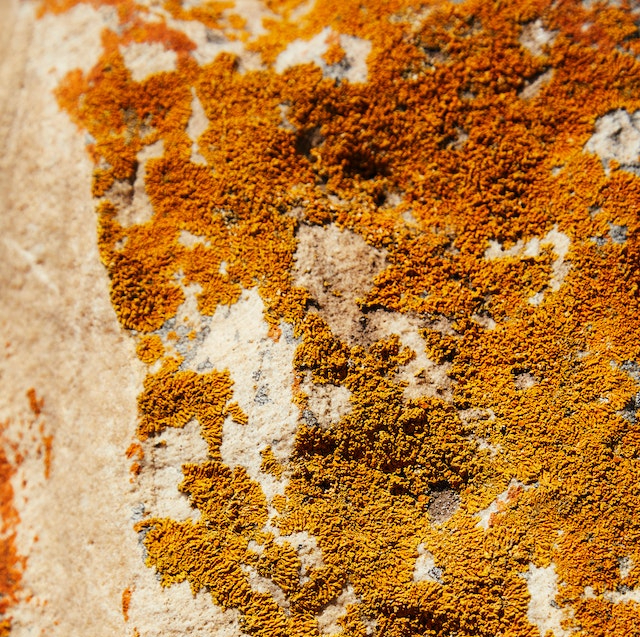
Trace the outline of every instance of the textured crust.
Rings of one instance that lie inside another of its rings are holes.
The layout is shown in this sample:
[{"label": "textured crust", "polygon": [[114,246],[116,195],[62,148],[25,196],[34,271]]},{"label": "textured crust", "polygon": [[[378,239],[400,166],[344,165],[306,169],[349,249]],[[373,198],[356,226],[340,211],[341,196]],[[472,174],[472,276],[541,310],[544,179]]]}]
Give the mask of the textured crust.
[{"label": "textured crust", "polygon": [[[635,635],[639,629],[638,430],[640,252],[638,151],[620,151],[620,129],[631,139],[640,106],[637,15],[628,5],[530,1],[445,3],[381,2],[322,1],[302,11],[297,1],[267,3],[271,16],[258,36],[225,2],[190,8],[168,0],[159,12],[125,0],[91,2],[116,7],[119,29],[103,31],[101,59],[89,73],[69,72],[57,91],[59,103],[91,138],[100,255],[110,277],[112,303],[121,325],[131,332],[148,373],[139,400],[139,436],[143,445],[166,430],[197,421],[209,458],[183,465],[180,491],[189,498],[193,518],[145,517],[136,524],[163,586],[188,581],[194,592],[206,589],[217,606],[240,611],[242,631],[251,635],[409,635]],[[268,356],[291,356],[290,392],[299,412],[293,441],[261,438],[254,465],[228,466],[224,433],[259,430],[257,407],[275,400],[257,374],[249,408],[235,394],[245,390],[232,369],[209,368],[197,353],[227,305],[264,309],[263,374]],[[243,54],[221,53],[207,63],[198,63],[198,46],[178,27],[194,22],[245,48]],[[159,44],[170,53],[166,70],[134,79],[123,52],[127,47]],[[296,47],[305,64],[285,64],[288,46],[310,40],[329,27],[319,60]],[[302,533],[314,538],[322,558],[305,568],[299,547],[286,539]],[[369,42],[366,82],[348,74],[355,65],[359,42]],[[129,211],[138,190],[147,196],[150,214],[140,223]],[[191,118],[200,107],[209,122],[193,140]],[[322,421],[312,412],[321,390],[331,416]],[[41,10],[62,12],[78,2],[45,0]],[[339,599],[343,615],[328,625],[322,614]],[[133,480],[155,468],[140,452]],[[161,141],[150,157],[140,153]]]}]

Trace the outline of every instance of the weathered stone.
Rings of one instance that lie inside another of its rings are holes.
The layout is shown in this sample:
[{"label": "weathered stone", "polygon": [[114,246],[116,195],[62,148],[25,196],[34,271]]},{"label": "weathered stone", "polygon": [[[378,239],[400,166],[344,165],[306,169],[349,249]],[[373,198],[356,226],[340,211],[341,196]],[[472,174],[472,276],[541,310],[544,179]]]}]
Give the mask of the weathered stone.
[{"label": "weathered stone", "polygon": [[320,2],[157,0],[13,0],[0,4],[0,190],[2,326],[0,429],[0,635],[32,635],[403,636],[424,635],[512,636],[635,635],[640,622],[639,439],[640,108],[638,10],[633,4],[509,0],[501,3],[324,0]]}]

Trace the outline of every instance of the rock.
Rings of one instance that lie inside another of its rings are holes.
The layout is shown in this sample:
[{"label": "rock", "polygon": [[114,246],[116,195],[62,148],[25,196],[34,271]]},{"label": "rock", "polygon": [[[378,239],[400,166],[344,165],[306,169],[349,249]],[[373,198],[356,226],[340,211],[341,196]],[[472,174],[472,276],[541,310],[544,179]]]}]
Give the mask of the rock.
[{"label": "rock", "polygon": [[638,480],[640,193],[638,170],[638,11],[629,4],[526,2],[388,2],[200,2],[196,0],[13,0],[0,5],[0,125],[1,323],[0,484],[0,635],[184,635],[255,636],[568,635],[631,634],[640,623],[640,536]]}]

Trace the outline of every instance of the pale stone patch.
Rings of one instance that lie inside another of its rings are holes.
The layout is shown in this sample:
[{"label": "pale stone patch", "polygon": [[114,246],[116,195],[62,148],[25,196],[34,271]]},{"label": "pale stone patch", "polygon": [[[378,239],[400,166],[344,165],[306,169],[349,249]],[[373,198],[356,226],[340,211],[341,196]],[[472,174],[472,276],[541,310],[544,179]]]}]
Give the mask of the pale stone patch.
[{"label": "pale stone patch", "polygon": [[298,232],[298,245],[295,255],[294,278],[295,284],[307,289],[318,306],[317,311],[327,322],[333,333],[350,345],[362,345],[367,346],[380,339],[398,335],[403,346],[413,350],[414,358],[398,371],[397,380],[408,383],[403,395],[408,399],[426,395],[450,400],[452,396],[452,382],[448,375],[452,363],[445,362],[439,365],[427,357],[424,342],[418,330],[428,326],[444,334],[454,334],[450,324],[442,318],[428,325],[424,320],[412,315],[377,310],[362,314],[356,300],[365,296],[377,274],[382,271],[386,261],[386,252],[370,246],[358,235],[350,231],[342,231],[332,224],[325,226],[301,226]]},{"label": "pale stone patch", "polygon": [[251,589],[256,592],[271,595],[274,601],[283,609],[288,610],[290,605],[282,589],[274,582],[270,579],[259,574],[257,570],[252,566],[244,564],[240,566],[246,575]]},{"label": "pale stone patch", "polygon": [[433,554],[427,550],[426,545],[422,542],[417,548],[418,554],[414,568],[413,577],[414,582],[421,582],[430,581],[442,584],[442,569],[437,566]]},{"label": "pale stone patch", "polygon": [[293,9],[289,15],[289,20],[294,23],[302,18],[311,11],[316,4],[316,0],[308,0],[301,2],[298,6]]},{"label": "pale stone patch", "polygon": [[[306,531],[295,532],[287,535],[281,535],[278,527],[274,525],[274,521],[278,514],[272,510],[272,515],[263,529],[273,534],[273,541],[282,546],[285,542],[290,544],[295,550],[298,558],[301,564],[301,570],[299,574],[299,581],[302,585],[309,581],[311,573],[315,570],[322,568],[326,566],[323,559],[321,550],[318,545],[316,538]],[[251,539],[248,548],[261,556],[264,550],[263,545]],[[259,585],[264,586],[264,581]]]},{"label": "pale stone patch", "polygon": [[201,329],[203,320],[198,308],[198,302],[197,298],[203,289],[199,283],[192,283],[187,285],[183,283],[183,276],[179,276],[179,280],[186,300],[181,304],[176,312],[175,318],[176,322],[183,325],[188,328],[196,330]]},{"label": "pale stone patch", "polygon": [[627,226],[615,224],[609,222],[609,237],[614,244],[622,244],[626,242],[628,233],[628,229]]},{"label": "pale stone patch", "polygon": [[633,602],[640,605],[640,588],[635,588],[633,589],[627,589],[623,591],[605,591],[603,595],[604,599],[614,604]]},{"label": "pale stone patch", "polygon": [[495,320],[491,316],[487,314],[472,314],[471,319],[485,329],[490,331],[495,329],[497,325]]},{"label": "pale stone patch", "polygon": [[334,602],[329,604],[317,615],[318,627],[320,635],[336,635],[342,632],[338,620],[345,615],[348,605],[360,603],[360,600],[349,582]]},{"label": "pale stone patch", "polygon": [[150,453],[150,458],[145,464],[144,470],[140,474],[136,480],[136,485],[139,491],[139,496],[153,513],[153,515],[162,518],[170,518],[179,522],[190,520],[195,521],[200,518],[200,512],[191,508],[187,496],[178,491],[178,486],[183,479],[183,475],[179,465],[175,466],[158,459],[162,454]]},{"label": "pale stone patch", "polygon": [[186,463],[203,463],[209,459],[207,445],[200,433],[199,424],[194,419],[181,428],[167,428],[162,433],[147,440],[143,445],[144,450],[143,469],[136,479],[136,491],[145,509],[151,511],[156,517],[167,517],[180,521],[200,519],[200,511],[191,507],[187,495],[181,493],[177,488],[184,478],[181,468]]},{"label": "pale stone patch", "polygon": [[191,114],[186,131],[192,142],[191,161],[197,164],[207,165],[207,161],[200,152],[198,142],[199,138],[207,129],[209,125],[209,121],[202,105],[196,94],[194,89],[192,88]]},{"label": "pale stone patch", "polygon": [[307,289],[318,306],[318,312],[327,322],[335,335],[351,344],[361,340],[362,324],[362,314],[356,301],[370,290],[374,278],[384,267],[386,260],[386,252],[368,245],[359,235],[347,230],[339,230],[334,224],[324,226],[300,226],[297,236],[298,241],[293,272],[295,284]]},{"label": "pale stone patch", "polygon": [[162,139],[152,144],[143,147],[137,154],[138,166],[135,179],[132,187],[128,182],[117,181],[104,196],[117,206],[118,211],[116,217],[117,221],[125,228],[146,223],[152,218],[154,213],[152,204],[147,194],[145,185],[146,175],[146,162],[150,159],[163,157],[164,149],[164,143]]},{"label": "pale stone patch", "polygon": [[545,28],[541,19],[536,20],[528,23],[523,26],[522,32],[519,40],[522,46],[535,56],[539,56],[544,55],[544,47],[552,45],[557,35],[557,31],[551,31]]},{"label": "pale stone patch", "polygon": [[[542,246],[551,244],[556,257],[552,264],[552,271],[547,288],[553,292],[558,292],[570,268],[570,263],[565,261],[570,245],[570,237],[564,233],[559,231],[556,224],[543,238],[534,237],[526,242],[522,239],[518,240],[514,245],[505,250],[499,241],[489,240],[489,246],[484,252],[485,259],[490,260],[502,258],[534,258],[540,255]],[[538,292],[528,299],[529,304],[536,306],[540,305],[544,298],[544,290]]]},{"label": "pale stone patch", "polygon": [[406,8],[401,11],[391,15],[389,18],[389,22],[393,24],[399,24],[404,23],[410,25],[412,31],[415,32],[421,27],[423,23],[433,12],[434,8],[430,6],[418,6],[420,5]]},{"label": "pale stone patch", "polygon": [[[192,248],[196,245],[201,244],[208,247],[210,243],[206,237],[194,234],[190,232],[185,230],[181,230],[178,240],[178,243],[188,248]],[[200,288],[199,293],[201,290],[201,285]]]},{"label": "pale stone patch", "polygon": [[[260,470],[262,458],[259,452],[267,447],[270,441],[270,436],[279,435],[274,432],[277,428],[263,422],[257,428],[252,421],[246,425],[240,425],[227,416],[224,422],[222,432],[222,442],[220,449],[223,463],[232,468],[240,466],[246,469],[250,478],[259,484],[268,502],[276,495],[283,495],[286,487],[286,479],[281,479]],[[278,516],[277,510],[269,506],[269,526]]]},{"label": "pale stone patch", "polygon": [[462,150],[469,139],[468,132],[461,128],[456,127],[456,137],[448,143],[448,147],[454,150]]},{"label": "pale stone patch", "polygon": [[[337,79],[341,79],[342,77],[352,83],[366,83],[368,78],[368,72],[367,59],[371,51],[371,42],[357,37],[341,34],[339,38],[340,44],[345,53],[345,63],[348,69],[342,73],[339,67],[336,71],[329,67],[328,76]],[[340,63],[334,66],[340,66]]]},{"label": "pale stone patch", "polygon": [[346,387],[329,384],[321,385],[312,383],[309,374],[301,385],[301,389],[308,395],[308,407],[320,426],[324,428],[328,428],[350,412],[352,407],[350,401],[351,393]]},{"label": "pale stone patch", "polygon": [[363,624],[365,627],[365,635],[370,636],[375,635],[378,624],[377,619],[373,618],[363,618]]},{"label": "pale stone patch", "polygon": [[411,349],[416,356],[400,369],[396,377],[400,381],[408,383],[403,392],[406,399],[411,399],[426,395],[451,400],[453,395],[453,386],[452,381],[448,375],[452,365],[448,362],[437,364],[426,355],[425,344],[418,330],[425,325],[420,319],[405,314],[376,311],[370,315],[370,324],[380,336],[389,336],[393,334],[398,334],[403,346]]},{"label": "pale stone patch", "polygon": [[[313,63],[321,69],[325,77],[335,79],[346,80],[352,83],[366,83],[368,73],[367,58],[371,50],[371,42],[359,38],[343,34],[336,34],[330,27],[326,27],[319,33],[309,40],[298,39],[290,43],[285,50],[280,53],[276,60],[275,69],[277,73],[282,73],[287,69],[300,64]],[[329,49],[330,41],[336,37],[345,53],[344,59],[336,64],[328,64],[322,57]]]},{"label": "pale stone patch", "polygon": [[[295,126],[289,121],[288,116],[290,109],[290,104],[286,103],[282,103],[278,105],[281,121],[280,128],[287,131],[296,132],[297,130]],[[300,212],[302,212],[302,208],[300,208]]]},{"label": "pale stone patch", "polygon": [[591,10],[597,4],[601,3],[605,6],[612,7],[620,7],[621,3],[620,0],[581,0],[581,4],[584,9]]},{"label": "pale stone patch", "polygon": [[[200,340],[202,340],[203,326],[203,318],[199,313],[197,297],[202,290],[201,284],[195,283],[187,285],[183,283],[184,275],[179,272],[174,279],[180,286],[184,295],[184,301],[177,309],[175,317],[166,321],[162,327],[153,334],[159,336],[163,344],[165,357],[184,358],[182,369],[188,369],[190,361],[193,357],[199,341],[189,337],[194,332],[199,335]],[[157,373],[162,366],[162,358],[149,368],[149,373]],[[185,237],[186,242],[190,239]]]},{"label": "pale stone patch", "polygon": [[[254,51],[248,51],[242,38],[230,39],[224,31],[229,26],[226,22],[226,14],[235,13],[242,16],[245,22],[243,31],[247,32],[250,40],[267,33],[264,23],[264,19],[277,19],[277,15],[271,11],[259,0],[235,0],[235,7],[223,10],[221,20],[221,28],[217,30],[210,28],[198,20],[182,20],[174,18],[166,9],[156,6],[151,9],[166,22],[167,26],[184,34],[192,41],[196,48],[189,53],[202,66],[210,64],[222,53],[229,53],[237,57],[239,72],[264,69],[260,54]],[[183,4],[183,8],[188,9],[207,4],[199,0],[186,0]]]},{"label": "pale stone patch", "polygon": [[512,494],[514,489],[520,488],[526,491],[536,487],[533,485],[526,485],[516,479],[512,479],[509,484],[506,490],[499,494],[489,506],[479,511],[474,514],[478,521],[478,525],[485,530],[487,530],[491,524],[491,516],[498,513],[502,510],[502,506],[508,502]]},{"label": "pale stone patch", "polygon": [[275,541],[280,544],[284,543],[285,541],[290,543],[296,551],[302,566],[302,571],[300,575],[300,583],[303,584],[309,580],[309,576],[313,571],[324,567],[325,565],[322,555],[322,552],[318,545],[315,537],[305,531],[300,531],[284,536],[276,534]]},{"label": "pale stone patch", "polygon": [[527,586],[530,597],[527,616],[530,623],[538,628],[540,635],[547,635],[549,630],[554,637],[568,637],[573,631],[566,630],[562,626],[563,620],[570,618],[574,612],[570,609],[559,608],[555,601],[558,591],[558,579],[553,562],[549,567],[537,567],[531,562],[528,569],[520,575],[527,581]]},{"label": "pale stone patch", "polygon": [[534,375],[529,372],[521,372],[523,373],[516,374],[514,378],[514,383],[516,390],[523,391],[527,390],[536,385],[539,381]]},{"label": "pale stone patch", "polygon": [[[283,494],[286,486],[286,475],[279,479],[261,470],[262,452],[269,445],[277,459],[286,463],[291,453],[297,425],[297,410],[293,404],[293,356],[297,343],[288,324],[281,324],[282,334],[277,342],[268,335],[269,327],[263,317],[264,306],[257,289],[245,290],[238,302],[231,306],[218,307],[213,317],[203,317],[198,313],[196,296],[202,289],[196,284],[182,287],[186,298],[174,317],[158,332],[169,352],[186,356],[182,368],[197,372],[228,369],[234,383],[233,398],[248,416],[249,422],[245,425],[237,424],[230,416],[224,420],[220,452],[224,463],[231,468],[241,466],[246,469],[249,477],[260,485],[268,502],[277,494]],[[187,498],[178,493],[177,487],[183,476],[178,469],[185,462],[203,463],[208,457],[206,444],[200,435],[198,424],[194,420],[181,429],[168,429],[151,441],[151,467],[145,467],[140,477],[140,491],[154,515],[161,515],[180,520],[197,519],[197,512],[190,508]],[[269,518],[263,530],[273,533],[274,541],[281,544],[286,541],[294,547],[302,564],[301,582],[307,581],[311,571],[324,565],[316,540],[306,532],[281,535],[276,523],[279,513],[269,505]],[[262,576],[247,565],[245,569],[253,590],[270,593],[281,607],[288,608],[288,603],[281,589],[268,578]],[[198,333],[194,340],[184,336],[186,326]],[[167,337],[170,332],[184,335],[176,342]],[[264,547],[254,542],[251,550],[261,553]],[[183,350],[183,343],[192,349]]]},{"label": "pale stone patch", "polygon": [[[602,599],[613,604],[627,603],[632,602],[640,605],[640,587],[630,588],[626,586],[620,586],[617,590],[613,591],[608,590],[602,593]],[[633,560],[629,555],[618,560],[619,565],[620,579],[626,579],[635,565]],[[582,599],[596,599],[599,597],[591,586],[585,586]]]},{"label": "pale stone patch", "polygon": [[607,113],[596,121],[594,133],[587,142],[584,148],[584,152],[596,154],[602,162],[606,173],[610,172],[609,165],[612,160],[627,168],[638,168],[640,161],[640,110],[630,113],[624,109],[620,109]]},{"label": "pale stone patch", "polygon": [[47,33],[47,40],[56,44],[55,55],[50,55],[39,70],[40,74],[52,72],[54,82],[46,82],[54,86],[69,72],[78,68],[87,73],[96,63],[102,53],[101,31],[106,27],[115,30],[118,24],[118,17],[115,8],[104,6],[96,9],[85,3],[80,3],[66,12],[64,21],[52,14],[46,14],[40,18],[39,22]]},{"label": "pale stone patch", "polygon": [[554,69],[550,68],[539,75],[522,89],[518,95],[522,99],[529,100],[535,97],[545,85],[549,84],[553,77]]},{"label": "pale stone patch", "polygon": [[626,556],[618,560],[620,578],[625,579],[630,573],[633,569],[635,565],[633,558],[629,556]]},{"label": "pale stone patch", "polygon": [[136,576],[132,590],[128,626],[137,628],[141,637],[180,637],[187,635],[194,637],[245,637],[246,633],[240,630],[240,612],[236,610],[226,610],[214,605],[206,589],[201,590],[194,596],[188,582],[184,581],[168,587],[162,587],[155,577],[155,571],[146,567],[143,572]]},{"label": "pale stone patch", "polygon": [[275,72],[282,73],[287,69],[300,64],[313,63],[321,68],[325,63],[321,56],[327,51],[329,47],[327,39],[333,31],[328,26],[318,34],[309,40],[304,40],[298,39],[290,43],[285,50],[278,55],[275,65]]},{"label": "pale stone patch", "polygon": [[[220,371],[229,370],[233,382],[233,398],[248,416],[249,424],[241,425],[228,416],[223,423],[221,453],[223,462],[231,468],[243,466],[250,477],[260,485],[268,501],[276,494],[283,494],[286,482],[262,471],[261,451],[270,445],[277,459],[286,463],[291,452],[297,424],[297,410],[292,403],[293,357],[296,344],[288,325],[282,324],[284,335],[276,342],[268,336],[268,325],[263,318],[264,305],[256,289],[245,291],[239,301],[231,306],[219,306],[212,317],[204,317],[199,313],[197,298],[202,289],[199,284],[184,285],[180,284],[186,299],[176,311],[176,316],[155,332],[162,340],[166,356],[183,357],[181,369],[204,373],[216,369]],[[184,462],[198,461],[187,458],[175,459],[178,467]],[[193,511],[188,516],[183,507],[182,518],[193,517]],[[162,361],[158,361],[150,372],[157,371]],[[175,488],[179,482],[177,474],[172,477]],[[174,499],[182,497],[174,487]],[[155,468],[148,479],[154,481]],[[277,517],[277,512],[271,510],[272,517]],[[169,477],[162,479],[169,485]],[[200,454],[200,461],[207,457]],[[141,480],[145,479],[143,470]]]},{"label": "pale stone patch", "polygon": [[221,370],[228,369],[234,382],[233,397],[248,416],[249,424],[241,425],[228,418],[224,422],[221,450],[223,461],[231,467],[244,466],[250,477],[261,485],[268,499],[284,490],[284,482],[262,472],[260,468],[262,461],[260,451],[270,445],[278,461],[286,462],[290,456],[297,427],[297,410],[293,403],[293,357],[297,343],[289,325],[282,323],[283,334],[277,342],[268,335],[269,327],[263,317],[264,305],[256,288],[243,291],[241,298],[233,306],[219,306],[207,324],[207,330],[202,340],[196,338],[193,353],[185,368],[200,372],[205,366]]},{"label": "pale stone patch", "polygon": [[152,75],[163,72],[172,72],[176,70],[177,55],[175,51],[165,48],[163,44],[158,42],[133,42],[119,48],[126,66],[130,72],[132,79],[136,82],[140,82]]},{"label": "pale stone patch", "polygon": [[257,54],[247,54],[244,43],[240,40],[229,40],[223,31],[210,29],[200,21],[194,20],[178,20],[172,17],[168,13],[164,16],[168,26],[184,34],[195,44],[195,48],[190,53],[200,66],[210,64],[222,53],[229,53],[238,57],[244,66],[248,65],[259,69]]},{"label": "pale stone patch", "polygon": [[401,216],[402,218],[408,226],[418,226],[419,223],[413,214],[412,210],[406,210],[402,212]]},{"label": "pale stone patch", "polygon": [[552,265],[552,275],[549,284],[549,289],[553,292],[557,292],[560,288],[570,268],[570,264],[565,261],[570,245],[570,236],[557,230],[557,225],[546,234],[541,241],[541,245],[547,243],[551,243],[557,258],[554,261]]},{"label": "pale stone patch", "polygon": [[[490,409],[478,408],[472,408],[464,410],[458,410],[458,414],[462,422],[467,426],[474,422],[490,420],[488,421],[494,421],[496,417],[494,411]],[[491,444],[486,438],[472,434],[467,438],[476,443],[480,451],[485,450],[489,451],[491,457],[495,457],[501,450],[501,446]]]}]

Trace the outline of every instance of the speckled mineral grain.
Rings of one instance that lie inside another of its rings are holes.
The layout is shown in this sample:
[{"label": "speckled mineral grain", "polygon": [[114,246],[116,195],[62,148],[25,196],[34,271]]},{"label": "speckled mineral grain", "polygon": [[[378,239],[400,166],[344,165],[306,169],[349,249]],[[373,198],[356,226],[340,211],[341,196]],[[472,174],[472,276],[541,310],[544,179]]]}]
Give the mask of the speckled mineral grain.
[{"label": "speckled mineral grain", "polygon": [[7,0],[0,4],[0,382],[0,637],[32,635],[278,637],[595,637],[640,635],[640,13],[637,3],[564,0],[316,0]]}]

